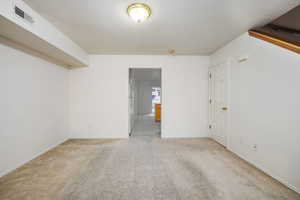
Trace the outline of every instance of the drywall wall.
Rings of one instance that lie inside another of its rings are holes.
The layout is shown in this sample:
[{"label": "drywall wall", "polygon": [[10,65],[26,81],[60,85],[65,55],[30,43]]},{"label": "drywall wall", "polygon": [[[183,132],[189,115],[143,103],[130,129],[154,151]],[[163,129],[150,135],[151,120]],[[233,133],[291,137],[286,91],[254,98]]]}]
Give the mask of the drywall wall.
[{"label": "drywall wall", "polygon": [[[300,153],[299,143],[300,139],[300,125],[299,121],[300,105],[300,81],[299,77],[300,73],[300,55],[263,41],[250,37],[246,33],[223,48],[217,51],[211,58],[212,65],[223,62],[228,59],[231,59],[230,74],[230,103],[229,107],[230,113],[229,140],[229,144],[228,148],[267,173],[278,179],[300,193],[300,161],[299,157]],[[241,58],[249,58],[244,62],[237,62]]]},{"label": "drywall wall", "polygon": [[0,164],[0,176],[18,167],[68,138],[68,70],[35,57],[29,55],[4,45],[0,44],[0,89],[1,93],[0,104]]},{"label": "drywall wall", "polygon": [[[19,43],[25,45],[42,53],[47,53],[54,58],[61,59],[64,63],[77,66],[84,66],[88,65],[88,54],[75,43],[66,36],[61,32],[54,26],[32,9],[22,0],[0,0],[0,17],[1,21],[0,26],[0,33],[10,39],[15,40]],[[14,11],[15,6],[21,9],[33,18],[34,23],[30,23],[25,21],[21,18],[16,15]],[[17,25],[12,27],[11,23]]]},{"label": "drywall wall", "polygon": [[70,127],[71,137],[76,138],[128,138],[128,94],[129,68],[162,68],[162,88],[163,92],[162,97],[162,137],[203,137],[207,136],[207,106],[208,78],[207,78],[209,62],[209,57],[192,56],[110,56],[95,55],[90,57],[90,63],[89,67],[70,71]]}]

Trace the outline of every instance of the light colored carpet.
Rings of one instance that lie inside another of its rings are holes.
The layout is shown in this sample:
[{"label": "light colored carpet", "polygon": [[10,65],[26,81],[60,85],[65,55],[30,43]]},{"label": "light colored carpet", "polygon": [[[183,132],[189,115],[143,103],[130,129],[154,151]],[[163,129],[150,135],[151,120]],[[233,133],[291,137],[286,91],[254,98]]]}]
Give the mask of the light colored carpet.
[{"label": "light colored carpet", "polygon": [[232,200],[299,200],[300,196],[248,164],[226,150],[220,145],[209,139],[160,139],[156,137],[135,137],[129,140],[71,140],[57,147],[6,176],[0,179],[0,199],[21,199],[46,200],[50,199],[87,200],[145,200]]}]

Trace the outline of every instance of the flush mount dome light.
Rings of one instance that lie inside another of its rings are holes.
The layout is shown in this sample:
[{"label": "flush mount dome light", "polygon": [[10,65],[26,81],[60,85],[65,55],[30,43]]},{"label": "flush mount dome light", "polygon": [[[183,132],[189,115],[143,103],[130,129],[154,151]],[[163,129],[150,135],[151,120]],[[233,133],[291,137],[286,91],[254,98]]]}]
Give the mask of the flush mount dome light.
[{"label": "flush mount dome light", "polygon": [[151,9],[148,5],[141,3],[135,3],[131,5],[130,5],[127,10],[128,15],[132,18],[132,20],[136,22],[137,23],[141,23],[143,22],[150,17],[151,13]]}]

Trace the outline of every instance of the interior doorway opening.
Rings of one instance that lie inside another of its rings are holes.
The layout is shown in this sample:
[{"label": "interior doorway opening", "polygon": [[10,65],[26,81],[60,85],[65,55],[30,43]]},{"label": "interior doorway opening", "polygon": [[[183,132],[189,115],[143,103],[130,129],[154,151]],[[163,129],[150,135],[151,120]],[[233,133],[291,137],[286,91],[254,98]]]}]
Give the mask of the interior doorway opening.
[{"label": "interior doorway opening", "polygon": [[161,104],[161,87],[152,87],[152,114],[154,114],[155,116],[156,110],[156,106],[157,104]]},{"label": "interior doorway opening", "polygon": [[157,68],[130,68],[129,71],[129,135],[132,137],[146,136],[153,137],[161,137],[161,101],[162,103],[161,95],[162,91],[161,82],[161,69]]}]

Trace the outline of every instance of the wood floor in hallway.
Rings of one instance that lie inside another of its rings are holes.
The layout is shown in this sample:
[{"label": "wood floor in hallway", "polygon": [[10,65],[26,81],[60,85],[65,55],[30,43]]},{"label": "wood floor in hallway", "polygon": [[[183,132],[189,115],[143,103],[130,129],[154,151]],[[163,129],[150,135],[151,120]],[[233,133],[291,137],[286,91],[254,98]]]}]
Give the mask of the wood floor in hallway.
[{"label": "wood floor in hallway", "polygon": [[0,179],[0,200],[28,199],[35,200],[58,200],[62,199],[91,200],[181,200],[299,200],[300,196],[237,157],[210,139],[161,139],[157,137],[140,136],[125,140],[70,140],[46,153]]}]

